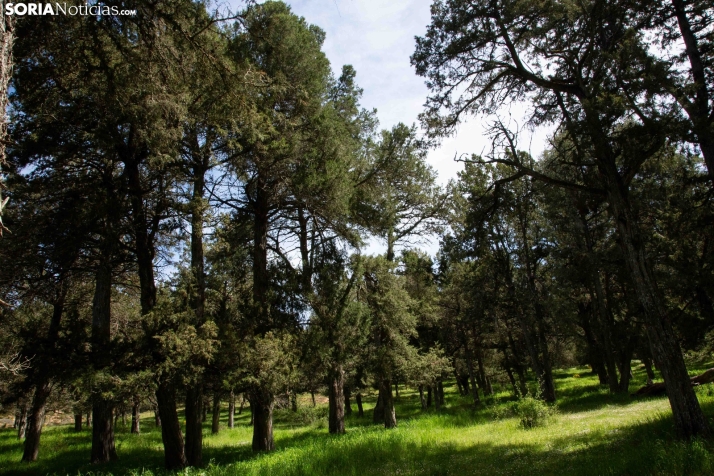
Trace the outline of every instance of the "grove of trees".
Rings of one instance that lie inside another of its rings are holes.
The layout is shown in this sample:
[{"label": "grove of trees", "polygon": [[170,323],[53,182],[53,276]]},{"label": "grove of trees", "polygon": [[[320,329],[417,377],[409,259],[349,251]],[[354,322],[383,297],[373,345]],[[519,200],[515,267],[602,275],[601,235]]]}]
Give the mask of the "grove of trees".
[{"label": "grove of trees", "polygon": [[[220,432],[221,403],[228,403],[230,426],[239,400],[249,402],[255,452],[274,450],[273,412],[276,407],[297,409],[298,393],[327,394],[329,433],[342,434],[354,400],[362,417],[362,397],[375,392],[378,400],[371,417],[387,429],[398,425],[393,392],[404,384],[419,390],[422,411],[443,406],[443,381],[450,378],[478,407],[500,381],[515,394],[555,402],[554,368],[587,364],[613,395],[630,393],[632,359],[641,360],[652,380],[660,370],[680,438],[711,437],[713,433],[691,386],[684,353],[711,356],[714,341],[714,6],[707,0],[615,1],[435,0],[427,32],[417,39],[411,62],[430,90],[419,127],[400,124],[380,131],[375,111],[362,108],[356,70],[347,64],[335,73],[322,49],[326,34],[280,2],[248,3],[232,14],[189,0],[115,2],[138,13],[133,16],[32,16],[4,19],[0,101],[8,114],[0,126],[0,164],[2,172],[0,267],[0,404],[16,413],[17,438],[24,438],[24,462],[39,459],[46,412],[57,407],[74,414],[76,430],[92,425],[91,463],[103,463],[121,456],[113,441],[117,416],[131,414],[131,432],[140,433],[140,412],[152,410],[161,429],[166,469],[204,465],[202,424],[210,407],[213,433]],[[469,116],[480,118],[493,147],[486,153],[462,156],[463,170],[443,188],[426,154]],[[520,147],[527,129],[546,126],[555,131],[537,157]],[[384,256],[363,253],[370,238],[386,244]],[[528,111],[523,125],[507,119],[510,106]],[[436,257],[418,249],[428,239],[440,240]]]}]

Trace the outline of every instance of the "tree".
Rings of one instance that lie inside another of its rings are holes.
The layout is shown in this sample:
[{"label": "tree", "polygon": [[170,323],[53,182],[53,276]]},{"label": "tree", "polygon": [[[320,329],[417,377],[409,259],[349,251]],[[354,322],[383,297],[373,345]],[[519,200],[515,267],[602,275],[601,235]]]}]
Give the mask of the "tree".
[{"label": "tree", "polygon": [[[529,175],[551,184],[594,193],[605,197],[617,228],[619,241],[631,281],[643,310],[648,335],[665,380],[677,430],[682,437],[709,436],[711,431],[692,389],[681,352],[643,247],[642,230],[633,209],[628,187],[640,168],[662,145],[665,137],[661,123],[654,123],[644,114],[636,121],[622,122],[632,115],[634,106],[612,99],[626,96],[617,85],[640,73],[643,53],[637,22],[626,22],[623,5],[595,3],[573,17],[563,4],[550,4],[547,9],[527,2],[466,2],[451,0],[436,3],[427,35],[417,40],[417,49],[412,59],[419,75],[428,76],[431,90],[424,119],[434,136],[451,131],[463,114],[495,111],[503,101],[530,98],[534,104],[534,122],[557,121],[579,149],[577,165],[594,168],[599,178],[598,187],[590,187],[540,173],[519,159],[512,133],[498,126],[495,134],[504,140],[504,152],[490,161],[510,164],[518,170],[516,176]],[[469,85],[465,90],[454,87],[461,83]],[[639,94],[637,90],[629,90],[630,96]]]},{"label": "tree", "polygon": [[341,434],[345,432],[345,398],[344,393],[345,373],[355,365],[354,358],[365,343],[369,326],[367,309],[355,299],[355,285],[359,278],[362,270],[359,256],[354,256],[348,266],[343,252],[335,248],[333,243],[327,242],[317,254],[315,264],[316,271],[314,280],[313,293],[309,298],[314,315],[310,322],[308,330],[311,341],[317,350],[320,368],[326,375],[329,402],[328,423],[329,432]]},{"label": "tree", "polygon": [[[3,12],[2,19],[0,19],[0,130],[0,172],[2,172],[2,168],[6,163],[6,146],[8,135],[8,126],[6,113],[8,105],[8,87],[12,76],[13,58],[13,50],[15,23],[14,15],[4,15],[6,2],[3,0],[0,4]],[[5,229],[2,223],[2,213],[8,198],[2,199],[2,189],[5,185],[0,182],[0,237]]]},{"label": "tree", "polygon": [[370,161],[356,179],[358,188],[355,198],[356,214],[369,230],[386,241],[387,247],[387,259],[392,262],[395,257],[395,245],[401,242],[408,243],[410,239],[438,231],[443,215],[445,196],[435,182],[436,176],[434,171],[426,162],[426,150],[423,144],[417,139],[415,126],[410,128],[400,122],[389,131],[383,129],[379,142],[374,149]]},{"label": "tree", "polygon": [[392,394],[392,383],[394,374],[407,367],[407,363],[414,357],[416,350],[410,343],[410,339],[416,336],[416,319],[413,313],[415,304],[404,288],[403,278],[394,274],[394,264],[385,258],[379,256],[365,258],[362,280],[358,294],[360,298],[369,307],[371,324],[369,347],[369,363],[379,389],[379,397],[383,415],[378,414],[379,410],[375,409],[375,419],[381,416],[386,428],[394,428],[397,424]]},{"label": "tree", "polygon": [[[297,299],[300,290],[294,287],[292,264],[284,253],[284,241],[290,236],[302,241],[301,252],[305,250],[304,241],[310,219],[314,225],[312,233],[339,226],[339,216],[346,214],[350,188],[343,185],[349,176],[349,161],[344,159],[353,149],[350,124],[355,106],[347,103],[356,94],[351,89],[355,72],[348,70],[337,84],[333,81],[328,62],[321,49],[325,33],[292,14],[288,6],[278,2],[268,2],[247,8],[244,14],[245,31],[235,35],[231,47],[235,60],[255,67],[266,80],[249,98],[257,114],[255,131],[236,140],[241,149],[230,165],[229,182],[224,184],[226,194],[220,197],[221,202],[234,208],[241,220],[248,217],[252,220],[253,243],[252,262],[252,309],[248,312],[245,333],[259,338],[268,332],[294,328],[301,303]],[[274,392],[256,385],[249,392],[253,415],[264,415],[254,419],[254,451],[272,450],[272,412]],[[302,278],[307,281],[312,273],[303,256]]]}]

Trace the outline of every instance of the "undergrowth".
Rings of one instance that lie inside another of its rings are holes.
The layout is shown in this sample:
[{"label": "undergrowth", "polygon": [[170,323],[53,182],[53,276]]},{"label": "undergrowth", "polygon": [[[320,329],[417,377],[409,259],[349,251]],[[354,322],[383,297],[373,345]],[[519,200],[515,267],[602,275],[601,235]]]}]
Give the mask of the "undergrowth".
[{"label": "undergrowth", "polygon": [[[598,475],[605,474],[652,475],[705,475],[714,473],[714,456],[711,443],[699,440],[684,442],[676,440],[667,398],[662,397],[637,400],[630,397],[609,395],[584,368],[556,371],[557,404],[552,407],[528,396],[517,401],[506,388],[497,389],[497,393],[474,410],[470,396],[458,395],[453,385],[446,386],[446,404],[441,411],[421,411],[418,393],[402,388],[397,403],[398,428],[389,431],[372,422],[371,413],[375,396],[365,398],[365,417],[359,418],[354,414],[347,418],[347,434],[339,436],[328,435],[326,427],[327,405],[313,406],[304,398],[297,413],[284,409],[275,411],[276,452],[255,455],[250,449],[251,431],[247,409],[237,416],[235,429],[222,428],[218,435],[211,435],[208,423],[204,430],[204,460],[209,462],[204,468],[188,469],[179,473],[188,476],[269,475],[380,475],[391,474],[440,475],[487,474],[491,475],[546,474]],[[131,435],[128,427],[118,426],[115,437],[120,460],[101,466],[87,464],[92,434],[87,430],[75,434],[70,426],[47,427],[43,432],[39,462],[21,465],[22,444],[11,429],[0,430],[0,475],[106,476],[110,475],[165,476],[160,432],[148,412],[142,422],[142,435]],[[714,417],[714,384],[695,389],[707,417]],[[635,389],[645,381],[642,369],[636,368],[631,390]]]}]

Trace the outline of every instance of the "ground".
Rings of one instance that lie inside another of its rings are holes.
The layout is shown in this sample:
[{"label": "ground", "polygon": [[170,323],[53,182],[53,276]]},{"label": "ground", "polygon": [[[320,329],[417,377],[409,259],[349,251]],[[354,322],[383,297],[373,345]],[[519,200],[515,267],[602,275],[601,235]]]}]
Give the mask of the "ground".
[{"label": "ground", "polygon": [[[326,399],[318,399],[318,407],[312,408],[309,396],[302,397],[300,411],[277,410],[275,414],[276,452],[256,456],[250,449],[251,433],[247,411],[236,417],[236,429],[227,430],[224,411],[220,434],[210,435],[210,418],[204,429],[205,468],[180,473],[191,475],[407,475],[563,475],[679,475],[714,474],[714,445],[705,441],[679,442],[674,438],[671,415],[666,397],[635,399],[628,396],[611,396],[584,367],[556,371],[557,404],[555,413],[544,426],[523,430],[519,418],[510,412],[514,400],[505,387],[475,411],[470,407],[470,397],[460,396],[452,384],[446,387],[446,407],[440,412],[420,410],[417,393],[402,387],[397,404],[398,429],[388,430],[372,423],[373,395],[367,401],[365,418],[347,417],[347,435],[335,436],[327,434]],[[0,429],[0,475],[164,475],[160,430],[154,427],[152,414],[146,413],[142,419],[142,435],[130,435],[128,425],[117,427],[116,442],[119,461],[97,467],[88,464],[91,435],[87,429],[77,434],[70,425],[47,426],[43,433],[39,462],[27,465],[19,462],[23,448],[12,429]],[[697,388],[697,394],[707,416],[714,425],[714,384]],[[638,388],[645,380],[642,369],[636,368],[631,390]],[[691,367],[691,375],[699,373],[705,366],[700,365]]]}]

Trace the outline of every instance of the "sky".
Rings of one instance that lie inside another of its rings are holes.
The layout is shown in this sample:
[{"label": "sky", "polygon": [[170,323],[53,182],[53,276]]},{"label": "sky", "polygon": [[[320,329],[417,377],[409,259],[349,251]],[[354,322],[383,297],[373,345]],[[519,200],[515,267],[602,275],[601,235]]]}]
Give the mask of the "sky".
[{"label": "sky", "polygon": [[[409,60],[415,49],[415,36],[423,36],[430,22],[430,0],[287,0],[294,13],[305,18],[307,22],[319,26],[327,33],[323,49],[331,63],[334,72],[338,75],[343,65],[351,64],[357,72],[356,82],[363,90],[362,106],[367,109],[376,108],[381,128],[387,129],[400,122],[407,124],[417,123],[428,93],[424,78],[417,76]],[[444,139],[439,147],[429,152],[427,161],[437,171],[439,184],[446,185],[462,168],[462,164],[454,161],[454,156],[488,153],[490,142],[483,132],[489,118],[475,117],[461,124],[455,136]],[[546,136],[545,131],[540,131],[520,143],[536,157],[543,150]],[[373,239],[365,251],[367,254],[384,252],[384,246]],[[438,248],[438,242],[434,239],[420,246],[434,256]],[[522,113],[515,110],[513,116],[517,121]]]},{"label": "sky", "polygon": [[[409,60],[415,49],[415,36],[424,34],[430,21],[430,0],[299,0],[289,2],[294,12],[326,31],[326,40],[323,48],[332,65],[334,71],[338,73],[344,63],[353,65],[357,73],[356,81],[363,90],[362,106],[368,109],[377,108],[381,128],[387,129],[400,122],[410,125],[417,122],[428,94],[423,78],[417,76]],[[457,137],[446,140],[439,149],[431,151],[428,157],[429,163],[438,171],[440,183],[445,184],[462,167],[452,160],[456,152],[480,152],[487,143],[481,138],[481,128],[469,123],[469,127],[462,127]]]}]

